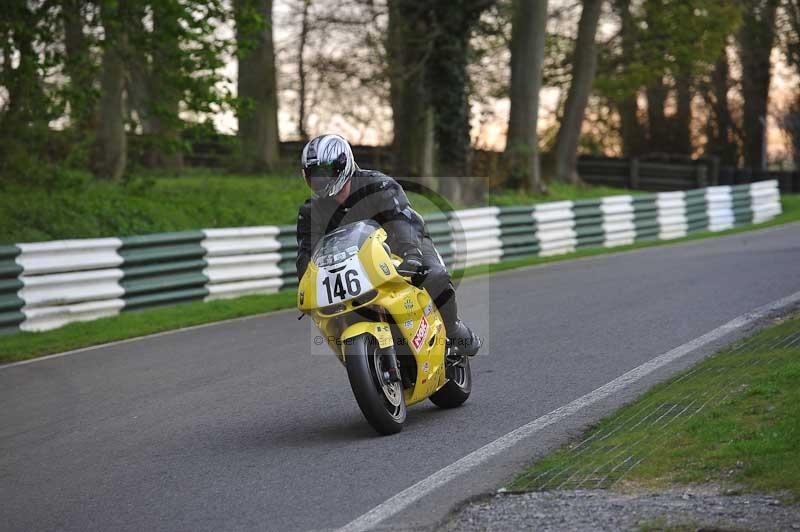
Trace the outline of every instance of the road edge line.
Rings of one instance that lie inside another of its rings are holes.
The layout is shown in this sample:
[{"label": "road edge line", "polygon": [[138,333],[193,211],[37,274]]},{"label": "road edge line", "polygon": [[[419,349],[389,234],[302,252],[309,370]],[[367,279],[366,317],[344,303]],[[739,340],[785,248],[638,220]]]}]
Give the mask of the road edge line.
[{"label": "road edge line", "polygon": [[459,476],[471,470],[545,428],[580,411],[584,408],[608,397],[661,368],[729,334],[742,329],[766,317],[800,303],[800,291],[757,308],[738,317],[705,334],[687,342],[642,364],[600,387],[498,438],[407,488],[340,528],[335,532],[360,532],[369,530],[388,518],[404,510],[420,499]]},{"label": "road edge line", "polygon": [[294,308],[282,309],[264,312],[247,316],[243,316],[178,328],[161,331],[154,333],[84,347],[62,352],[50,354],[5,364],[0,364],[0,371],[14,367],[25,365],[68,356],[98,349],[151,339],[178,333],[184,332],[242,321],[285,313],[294,312],[299,312]]}]

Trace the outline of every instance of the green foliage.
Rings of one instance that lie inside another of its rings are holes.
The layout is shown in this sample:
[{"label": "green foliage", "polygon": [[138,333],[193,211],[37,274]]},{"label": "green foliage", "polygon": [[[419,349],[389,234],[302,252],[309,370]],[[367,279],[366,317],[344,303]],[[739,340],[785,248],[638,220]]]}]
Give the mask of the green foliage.
[{"label": "green foliage", "polygon": [[[228,80],[221,73],[231,52],[232,38],[221,38],[217,28],[230,18],[229,3],[224,0],[161,0],[157,2],[136,2],[64,0],[42,1],[10,0],[3,5],[3,15],[0,19],[0,181],[49,185],[65,171],[88,168],[95,138],[95,130],[105,117],[95,115],[98,106],[100,63],[104,50],[113,49],[120,53],[125,65],[129,109],[126,115],[129,131],[142,134],[141,151],[174,154],[186,149],[179,136],[184,123],[178,115],[179,109],[202,121],[204,116],[228,109],[233,98],[220,82]],[[101,19],[101,11],[109,15]]]},{"label": "green foliage", "polygon": [[624,194],[640,194],[640,192],[617,188],[582,184],[574,185],[556,181],[552,181],[547,184],[547,195],[534,192],[522,192],[514,190],[504,189],[490,191],[486,201],[492,205],[505,206],[526,205],[539,202],[569,200],[585,199]]},{"label": "green foliage", "polygon": [[3,4],[3,15],[0,19],[0,46],[2,50],[2,62],[0,66],[0,178],[23,175],[32,180],[41,182],[47,178],[52,160],[58,157],[65,147],[52,143],[49,126],[50,121],[57,119],[64,111],[64,102],[60,94],[46,83],[48,74],[58,67],[63,55],[53,44],[57,27],[57,18],[46,3],[12,0]]},{"label": "green foliage", "polygon": [[788,64],[794,68],[796,72],[800,73],[800,4],[794,0],[783,0],[778,15],[778,37]]},{"label": "green foliage", "polygon": [[[594,85],[604,94],[615,100],[621,100],[643,87],[665,76],[674,79],[683,74],[697,75],[708,71],[723,51],[729,37],[737,31],[742,19],[741,7],[738,3],[721,0],[644,0],[640,9],[631,9],[630,39],[633,44],[633,50],[623,50],[620,41],[601,49],[599,73]],[[629,0],[615,0],[614,5],[618,14],[631,7]],[[617,39],[625,38],[621,32]]]},{"label": "green foliage", "polygon": [[309,195],[302,180],[293,176],[266,176],[256,177],[228,176],[206,171],[186,173],[181,177],[155,177],[151,175],[138,175],[121,184],[92,181],[87,174],[72,172],[51,188],[7,185],[0,196],[0,242],[9,243],[57,239],[131,235],[205,228],[294,223],[298,207]]},{"label": "green foliage", "polygon": [[[289,175],[270,175],[252,176],[226,175],[207,170],[198,170],[175,176],[141,173],[132,175],[122,184],[92,181],[86,172],[64,171],[46,186],[5,185],[0,196],[0,244],[71,238],[122,236],[203,228],[293,224],[299,207],[310,194],[302,179]],[[502,191],[494,191],[487,200],[492,204],[507,205],[628,193],[623,190],[582,185],[573,186],[554,183],[548,196]],[[413,207],[423,213],[439,210],[435,204],[419,195],[409,194]]]}]

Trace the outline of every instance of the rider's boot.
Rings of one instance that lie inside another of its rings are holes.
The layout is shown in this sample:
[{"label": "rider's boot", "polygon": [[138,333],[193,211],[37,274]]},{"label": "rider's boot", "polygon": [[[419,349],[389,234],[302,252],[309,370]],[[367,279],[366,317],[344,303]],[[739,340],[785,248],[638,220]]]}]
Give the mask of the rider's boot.
[{"label": "rider's boot", "polygon": [[475,356],[483,344],[483,339],[474,333],[462,320],[458,319],[452,327],[447,327],[447,336],[453,348],[454,354],[458,356]]}]

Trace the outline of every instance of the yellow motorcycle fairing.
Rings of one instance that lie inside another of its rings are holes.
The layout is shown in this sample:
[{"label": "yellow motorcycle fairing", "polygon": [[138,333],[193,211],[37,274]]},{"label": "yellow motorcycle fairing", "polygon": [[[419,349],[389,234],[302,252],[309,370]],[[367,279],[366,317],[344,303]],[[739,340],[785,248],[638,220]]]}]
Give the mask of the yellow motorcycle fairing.
[{"label": "yellow motorcycle fairing", "polygon": [[[311,316],[330,347],[342,363],[346,363],[344,347],[348,340],[366,333],[374,337],[380,347],[387,347],[395,343],[390,326],[382,312],[389,312],[402,335],[395,346],[398,356],[403,356],[402,343],[406,346],[415,359],[417,371],[414,385],[403,390],[405,402],[409,405],[422,401],[440,389],[447,381],[445,374],[445,359],[446,337],[442,318],[426,290],[415,287],[397,273],[395,266],[401,259],[389,255],[383,245],[387,237],[385,230],[380,227],[366,239],[356,254],[358,262],[368,278],[371,288],[354,297],[330,305],[320,306],[318,277],[322,269],[326,275],[333,268],[321,268],[311,261],[298,287],[298,309]],[[357,313],[359,309],[369,310],[377,319],[369,320]]]}]

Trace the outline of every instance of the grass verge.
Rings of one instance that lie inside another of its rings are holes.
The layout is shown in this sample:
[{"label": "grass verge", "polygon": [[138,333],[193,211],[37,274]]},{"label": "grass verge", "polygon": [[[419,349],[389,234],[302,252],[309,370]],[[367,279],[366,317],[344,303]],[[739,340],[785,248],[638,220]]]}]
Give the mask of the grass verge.
[{"label": "grass verge", "polygon": [[[196,302],[126,313],[90,322],[74,323],[52,331],[37,333],[20,333],[0,337],[0,363],[7,363],[74,349],[195,325],[290,308],[295,305],[295,295],[293,291],[260,296],[249,296],[233,300],[217,301],[208,303]],[[666,241],[650,241],[614,248],[588,248],[571,254],[548,257],[534,257],[512,260],[497,264],[469,268],[454,275],[471,276],[559,261],[669,244],[760,229],[800,220],[800,196],[784,196],[782,200],[784,212],[773,220],[764,224],[744,226],[721,232],[700,232],[681,239]]]},{"label": "grass verge", "polygon": [[796,501],[800,496],[800,385],[800,314],[777,324],[719,352],[678,376],[655,387],[641,398],[602,421],[579,440],[547,456],[519,475],[510,486],[510,490],[523,491],[557,488],[563,489],[625,487],[665,488],[675,485],[714,483],[730,491],[780,492]]},{"label": "grass verge", "polygon": [[[0,183],[0,244],[8,244],[70,238],[117,237],[204,228],[294,224],[296,220],[297,210],[310,194],[300,175],[268,174],[252,176],[229,174],[207,169],[188,169],[178,175],[156,174],[140,174],[125,183],[111,183],[94,180],[87,174],[76,173],[74,179],[51,187],[5,184]],[[595,197],[631,193],[623,189],[557,183],[552,185],[548,196],[524,194],[499,190],[488,195],[487,205],[529,204],[535,202]],[[409,197],[413,206],[421,212],[435,212],[439,210],[433,202],[421,195],[411,193]]]}]

